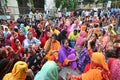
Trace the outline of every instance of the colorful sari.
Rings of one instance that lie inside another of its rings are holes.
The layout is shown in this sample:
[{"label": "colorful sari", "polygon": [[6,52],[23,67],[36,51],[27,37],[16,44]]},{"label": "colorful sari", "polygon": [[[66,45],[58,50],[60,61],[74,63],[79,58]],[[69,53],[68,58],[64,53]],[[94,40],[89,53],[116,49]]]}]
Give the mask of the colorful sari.
[{"label": "colorful sari", "polygon": [[42,31],[42,33],[39,39],[41,42],[40,46],[42,47],[40,48],[43,48],[46,42],[49,38],[48,36],[49,32],[47,31]]},{"label": "colorful sari", "polygon": [[[46,59],[49,60],[57,61],[58,59],[58,52],[56,52],[52,53],[53,50],[59,51],[60,47],[60,42],[56,40],[57,41],[53,42],[51,41],[49,50],[46,56]],[[48,41],[47,41],[44,47],[44,49],[46,49],[48,45]]]},{"label": "colorful sari", "polygon": [[82,31],[81,30],[80,35],[77,39],[76,42],[76,46],[81,45],[84,39],[87,35],[88,34],[84,31]]},{"label": "colorful sari", "polygon": [[58,80],[58,73],[57,64],[53,61],[49,61],[45,63],[42,68],[36,75],[34,79],[35,80]]},{"label": "colorful sari", "polygon": [[14,66],[11,73],[6,74],[3,79],[4,80],[26,80],[26,72],[28,68],[28,66],[25,62],[19,61],[18,61]]},{"label": "colorful sari", "polygon": [[[18,50],[18,48],[14,41],[14,38],[11,42],[11,46],[16,53]],[[21,59],[24,53],[24,48],[21,44],[19,45],[21,48],[21,50],[17,53],[20,58],[21,56]]]},{"label": "colorful sari", "polygon": [[120,59],[110,58],[108,62],[108,64],[111,74],[110,76],[111,80],[120,80],[120,60],[118,60]]},{"label": "colorful sari", "polygon": [[70,47],[66,48],[62,45],[64,44],[62,44],[60,49],[58,53],[58,61],[60,64],[60,66],[63,66],[61,67],[69,65],[72,69],[76,69],[77,65],[77,62],[76,61],[72,62],[69,63],[69,60],[74,60],[76,57],[76,53],[75,49],[74,49]]},{"label": "colorful sari", "polygon": [[26,39],[25,35],[22,35],[18,34],[17,38],[18,38],[21,44],[22,44],[25,39]]},{"label": "colorful sari", "polygon": [[91,64],[89,71],[85,73],[80,76],[77,76],[70,79],[72,80],[110,80],[110,72],[108,68],[108,66],[106,62],[105,56],[101,53],[95,52],[97,53],[93,53],[91,58],[91,62],[90,66]]},{"label": "colorful sari", "polygon": [[80,53],[79,55],[79,59],[77,63],[78,64],[78,68],[82,73],[85,69],[86,65],[90,63],[90,59],[87,48],[83,48]]}]

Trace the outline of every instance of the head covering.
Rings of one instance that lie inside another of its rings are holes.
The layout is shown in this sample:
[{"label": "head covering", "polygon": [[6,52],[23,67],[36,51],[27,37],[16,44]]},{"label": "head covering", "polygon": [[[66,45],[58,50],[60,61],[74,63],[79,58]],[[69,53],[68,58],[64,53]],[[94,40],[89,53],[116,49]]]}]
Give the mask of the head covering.
[{"label": "head covering", "polygon": [[82,25],[81,27],[81,31],[85,31],[87,29],[86,25]]},{"label": "head covering", "polygon": [[85,31],[81,31],[80,34],[81,35],[77,38],[76,43],[76,45],[81,45],[84,40],[85,36],[86,38],[87,33]]},{"label": "head covering", "polygon": [[3,79],[4,80],[25,80],[26,78],[26,72],[28,68],[28,66],[25,62],[21,61],[18,61],[14,66],[11,73],[6,74]]},{"label": "head covering", "polygon": [[[102,53],[96,52],[97,53],[93,53],[91,58],[91,62],[92,61],[97,65],[92,65],[95,66],[93,70],[92,67],[89,71],[83,74],[82,75],[82,80],[110,80],[109,77],[110,72],[109,71],[106,61],[105,57]],[[101,69],[102,69],[102,70],[101,71]]]},{"label": "head covering", "polygon": [[25,28],[25,25],[24,24],[20,24],[20,30],[24,29],[24,33],[26,36],[27,32]]},{"label": "head covering", "polygon": [[105,56],[101,53],[97,52],[96,52],[92,54],[91,61],[92,61],[97,64],[104,69],[104,70],[109,71],[108,66],[106,62]]},{"label": "head covering", "polygon": [[53,61],[47,61],[43,66],[41,70],[37,73],[34,80],[58,80],[58,73],[57,64]]},{"label": "head covering", "polygon": [[96,52],[92,54],[91,61],[92,61],[96,64],[95,65],[91,63],[92,65],[96,67],[97,68],[95,69],[100,68],[104,71],[101,72],[103,76],[103,77],[105,80],[109,80],[110,70],[109,72],[108,66],[106,62],[106,58],[105,57],[102,53]]},{"label": "head covering", "polygon": [[35,38],[37,35],[37,34],[33,28],[29,28],[29,32],[33,32],[32,33]]}]

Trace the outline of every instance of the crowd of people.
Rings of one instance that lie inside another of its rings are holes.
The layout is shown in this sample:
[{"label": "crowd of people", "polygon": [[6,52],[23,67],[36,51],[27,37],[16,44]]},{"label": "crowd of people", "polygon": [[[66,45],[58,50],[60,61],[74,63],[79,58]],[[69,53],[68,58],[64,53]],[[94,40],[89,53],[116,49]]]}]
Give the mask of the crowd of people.
[{"label": "crowd of people", "polygon": [[1,19],[0,26],[0,80],[63,80],[63,79],[60,75],[59,77],[59,72],[65,67],[67,67],[79,73],[79,77],[73,74],[68,72],[66,75],[66,80],[120,80],[120,59],[119,61],[120,53],[120,36],[119,32],[115,30],[115,26],[117,26],[118,22],[119,11],[112,11],[112,9],[108,9],[107,12],[112,14],[109,14],[103,13],[103,10],[97,11],[92,12],[92,11],[83,10],[82,14],[76,16],[72,11],[68,16],[68,11],[66,16],[61,13],[63,12],[58,12],[59,16],[54,18],[49,17],[49,15],[46,11],[43,15],[38,12],[40,11],[36,11],[36,13],[30,12],[28,16],[24,19],[22,16],[15,22],[11,19],[6,21],[2,20]]}]

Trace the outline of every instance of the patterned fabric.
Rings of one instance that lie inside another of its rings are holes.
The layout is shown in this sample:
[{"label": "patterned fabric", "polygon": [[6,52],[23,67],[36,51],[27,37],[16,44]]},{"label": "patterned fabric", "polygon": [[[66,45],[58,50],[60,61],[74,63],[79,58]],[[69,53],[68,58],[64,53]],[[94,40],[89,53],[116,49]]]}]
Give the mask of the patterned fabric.
[{"label": "patterned fabric", "polygon": [[79,55],[79,59],[77,63],[78,63],[78,69],[82,72],[83,72],[85,67],[89,62],[90,64],[90,57],[89,57],[87,48],[83,48]]},{"label": "patterned fabric", "polygon": [[37,53],[32,56],[30,56],[27,63],[28,63],[28,66],[31,70],[32,68],[33,73],[35,74],[41,69],[41,65],[40,65],[42,62],[42,60],[45,55],[45,51],[42,49],[41,49],[37,52],[39,53]]},{"label": "patterned fabric", "polygon": [[111,64],[112,65],[109,65],[110,70],[111,74],[111,77],[110,75],[111,79],[112,80],[120,80],[120,60],[116,59],[114,59]]}]

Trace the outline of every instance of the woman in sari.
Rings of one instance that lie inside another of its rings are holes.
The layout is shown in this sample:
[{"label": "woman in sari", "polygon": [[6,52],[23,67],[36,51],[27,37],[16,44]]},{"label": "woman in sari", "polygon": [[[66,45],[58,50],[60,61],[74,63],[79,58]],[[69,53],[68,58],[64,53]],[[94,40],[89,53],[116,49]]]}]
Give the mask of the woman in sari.
[{"label": "woman in sari", "polygon": [[24,53],[24,48],[21,44],[19,40],[20,39],[15,39],[11,41],[11,43],[13,50],[17,53],[20,58],[22,58]]},{"label": "woman in sari", "polygon": [[67,45],[69,45],[68,40],[63,40],[62,43],[61,47],[58,53],[58,59],[59,65],[60,67],[69,66],[73,69],[76,69],[77,67],[77,62],[76,62],[78,58],[77,59],[77,55],[75,49],[72,48]]},{"label": "woman in sari", "polygon": [[70,74],[68,75],[67,80],[110,80],[110,72],[108,68],[108,65],[107,65],[105,57],[102,53],[96,52],[97,53],[93,53],[91,57],[91,61],[90,68],[88,72],[84,73],[80,76],[74,76]]},{"label": "woman in sari", "polygon": [[57,64],[53,61],[49,61],[45,63],[42,68],[36,75],[34,79],[35,80],[58,80],[58,69]]},{"label": "woman in sari", "polygon": [[111,79],[112,80],[120,80],[120,60],[115,58],[110,58],[108,61],[108,66],[111,73],[110,77]]},{"label": "woman in sari", "polygon": [[4,80],[26,80],[27,73],[26,73],[28,69],[28,65],[24,62],[20,61],[18,61],[14,66],[11,73],[6,74],[3,79]]},{"label": "woman in sari", "polygon": [[48,36],[50,32],[50,27],[48,25],[45,30],[43,29],[39,39],[41,42],[41,46],[40,44],[41,48],[43,48],[46,42],[49,38],[49,36]]},{"label": "woman in sari", "polygon": [[55,34],[54,34],[49,38],[51,39],[48,39],[44,47],[44,48],[47,53],[46,57],[44,57],[48,60],[50,60],[57,61],[58,59],[58,52],[60,48],[60,43],[57,39],[57,35]]},{"label": "woman in sari", "polygon": [[18,32],[18,36],[17,37],[19,40],[21,44],[22,44],[26,37],[25,36],[22,30],[19,30]]},{"label": "woman in sari", "polygon": [[[82,45],[82,44],[84,41],[87,35],[88,34],[84,31],[82,31],[81,30],[80,35],[77,39],[76,42],[76,46],[75,46],[78,53],[80,52]],[[83,44],[83,46],[84,46],[84,45]]]}]

